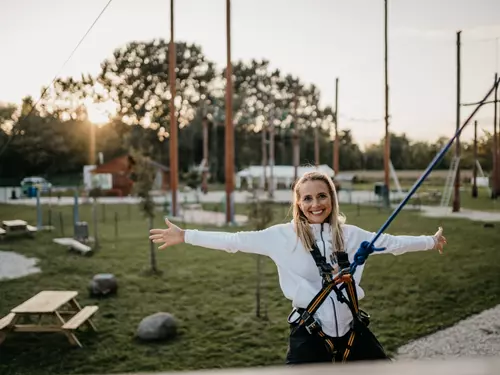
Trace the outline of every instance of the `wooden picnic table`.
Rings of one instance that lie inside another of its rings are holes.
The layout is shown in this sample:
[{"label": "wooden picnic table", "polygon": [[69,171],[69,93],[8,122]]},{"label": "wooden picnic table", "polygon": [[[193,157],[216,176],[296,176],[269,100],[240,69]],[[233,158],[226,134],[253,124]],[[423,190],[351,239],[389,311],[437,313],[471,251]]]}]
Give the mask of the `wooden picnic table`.
[{"label": "wooden picnic table", "polygon": [[[74,291],[42,291],[32,297],[11,310],[9,314],[0,320],[0,344],[4,341],[8,332],[60,332],[66,335],[70,344],[82,347],[74,332],[85,323],[89,329],[96,331],[96,327],[90,318],[98,311],[98,306],[86,306],[82,309],[76,299],[78,292]],[[33,323],[33,319],[36,319],[36,323]]]}]

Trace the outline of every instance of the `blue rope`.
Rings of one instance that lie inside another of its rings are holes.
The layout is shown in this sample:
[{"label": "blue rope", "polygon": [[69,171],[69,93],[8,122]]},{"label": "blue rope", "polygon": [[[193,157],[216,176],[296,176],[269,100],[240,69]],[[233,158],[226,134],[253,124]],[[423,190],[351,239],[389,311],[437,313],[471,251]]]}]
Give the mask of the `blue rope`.
[{"label": "blue rope", "polygon": [[466,120],[464,124],[460,127],[449,141],[434,158],[422,175],[413,186],[408,194],[394,211],[384,224],[383,224],[374,237],[370,242],[366,241],[362,242],[355,255],[349,270],[353,275],[358,265],[364,264],[368,256],[375,251],[381,251],[386,248],[377,248],[373,246],[376,241],[396,217],[430,173],[437,163],[442,159],[453,143],[454,141],[468,124],[481,107],[485,104],[485,102],[491,94],[498,86],[500,82],[500,79],[498,79],[488,93]]}]

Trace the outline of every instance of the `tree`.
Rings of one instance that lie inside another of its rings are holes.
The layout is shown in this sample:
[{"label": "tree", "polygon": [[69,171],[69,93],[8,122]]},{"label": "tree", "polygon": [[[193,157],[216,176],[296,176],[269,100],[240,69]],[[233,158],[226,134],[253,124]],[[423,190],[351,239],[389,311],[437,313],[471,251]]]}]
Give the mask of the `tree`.
[{"label": "tree", "polygon": [[[155,170],[151,163],[150,156],[145,153],[144,150],[132,149],[131,153],[132,161],[133,161],[134,191],[141,199],[139,206],[144,215],[148,220],[149,226],[149,230],[153,229],[155,213],[155,205],[150,193],[153,187],[155,178]],[[158,268],[156,254],[155,244],[150,240],[150,270],[154,273],[158,273]]]},{"label": "tree", "polygon": [[[168,69],[169,44],[162,39],[146,42],[139,42],[135,41],[115,50],[112,58],[105,60],[101,65],[102,70],[96,80],[119,106],[119,114],[128,122],[148,126],[167,129],[169,124],[169,104],[170,98]],[[194,106],[205,98],[215,75],[214,64],[206,59],[200,46],[180,42],[175,44],[176,52],[176,106],[178,111],[180,127],[187,125],[194,115]]]},{"label": "tree", "polygon": [[[251,223],[255,230],[262,230],[268,227],[274,218],[274,214],[272,201],[268,199],[258,199],[257,190],[253,190],[252,195],[249,199],[249,216]],[[262,315],[261,308],[261,302],[262,290],[261,286],[262,282],[262,255],[256,255],[257,271],[256,294],[256,316],[260,318],[261,317],[267,318],[267,308]]]}]

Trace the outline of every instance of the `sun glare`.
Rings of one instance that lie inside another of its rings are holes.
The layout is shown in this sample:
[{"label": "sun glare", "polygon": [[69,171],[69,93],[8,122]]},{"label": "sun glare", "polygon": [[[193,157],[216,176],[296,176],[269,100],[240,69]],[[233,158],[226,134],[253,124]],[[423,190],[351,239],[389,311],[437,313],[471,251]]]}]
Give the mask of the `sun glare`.
[{"label": "sun glare", "polygon": [[116,114],[116,104],[111,101],[107,101],[100,103],[87,103],[85,104],[89,121],[96,125],[103,125],[107,123],[112,115]]}]

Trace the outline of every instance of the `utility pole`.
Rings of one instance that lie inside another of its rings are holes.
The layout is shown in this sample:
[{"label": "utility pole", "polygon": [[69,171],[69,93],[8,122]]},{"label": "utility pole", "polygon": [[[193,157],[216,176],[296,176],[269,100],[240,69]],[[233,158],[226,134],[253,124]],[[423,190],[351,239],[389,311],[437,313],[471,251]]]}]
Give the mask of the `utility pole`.
[{"label": "utility pole", "polygon": [[[457,31],[456,49],[457,59],[456,78],[457,82],[456,103],[456,131],[458,131],[461,125],[460,115],[461,103],[461,96],[460,98],[461,90],[461,55],[460,51],[461,47],[461,31]],[[455,156],[457,159],[458,166],[456,172],[454,184],[454,194],[452,212],[460,212],[460,162],[460,136],[461,135],[457,134],[455,145]]]},{"label": "utility pole", "polygon": [[385,10],[384,14],[385,14],[384,38],[385,42],[385,59],[384,57],[385,65],[385,136],[384,159],[384,182],[386,190],[385,203],[386,207],[390,207],[390,171],[389,167],[390,159],[390,146],[389,123],[389,96],[388,73],[388,0],[384,0]]},{"label": "utility pole", "polygon": [[169,69],[170,91],[171,97],[169,105],[170,117],[170,179],[171,201],[171,214],[174,218],[178,213],[177,195],[178,185],[178,130],[175,109],[176,83],[176,75],[175,71],[176,59],[176,54],[174,40],[174,0],[170,0],[170,31],[171,37],[169,47]]},{"label": "utility pole", "polygon": [[334,141],[333,158],[333,163],[334,175],[336,178],[339,172],[339,148],[340,142],[338,132],[338,86],[339,80],[340,79],[336,78],[335,101],[334,125],[335,135]]},{"label": "utility pole", "polygon": [[226,192],[226,223],[230,224],[234,222],[233,207],[234,173],[234,130],[232,118],[232,74],[231,51],[231,4],[230,0],[226,0],[226,46],[227,56],[226,79],[226,105],[225,142],[225,170]]},{"label": "utility pole", "polygon": [[474,123],[474,134],[473,153],[474,157],[473,158],[473,177],[472,196],[473,198],[477,198],[478,194],[477,183],[477,135],[477,119]]}]

